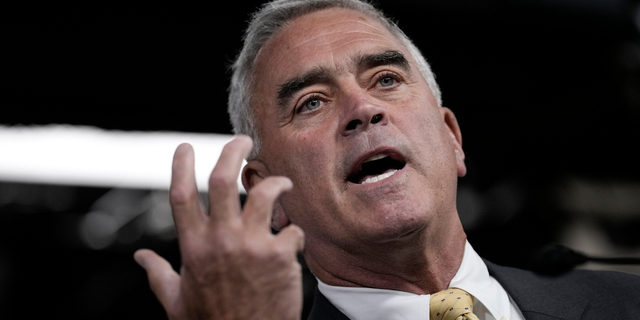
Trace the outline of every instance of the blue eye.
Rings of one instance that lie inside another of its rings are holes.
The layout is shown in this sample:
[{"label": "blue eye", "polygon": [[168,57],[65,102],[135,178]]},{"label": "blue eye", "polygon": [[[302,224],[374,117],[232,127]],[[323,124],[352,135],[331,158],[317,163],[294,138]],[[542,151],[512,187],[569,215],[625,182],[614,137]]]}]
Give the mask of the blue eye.
[{"label": "blue eye", "polygon": [[313,110],[319,107],[320,107],[321,101],[318,99],[314,97],[311,98],[304,103],[304,107],[308,110]]},{"label": "blue eye", "polygon": [[326,103],[328,103],[323,96],[313,93],[304,100],[300,101],[302,102],[296,106],[296,113],[301,114],[311,113],[317,110],[315,109],[320,109],[324,108]]},{"label": "blue eye", "polygon": [[395,84],[395,79],[387,76],[380,79],[379,82],[382,87],[389,87]]}]

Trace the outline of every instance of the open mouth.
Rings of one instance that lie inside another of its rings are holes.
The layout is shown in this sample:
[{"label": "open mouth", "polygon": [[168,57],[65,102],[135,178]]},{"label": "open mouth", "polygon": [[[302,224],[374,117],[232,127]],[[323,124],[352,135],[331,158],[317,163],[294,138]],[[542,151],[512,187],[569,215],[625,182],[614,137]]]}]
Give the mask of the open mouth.
[{"label": "open mouth", "polygon": [[388,155],[378,154],[364,161],[347,179],[350,182],[358,184],[363,184],[376,182],[387,178],[391,176],[399,170],[403,169],[406,163],[403,161],[395,159]]}]

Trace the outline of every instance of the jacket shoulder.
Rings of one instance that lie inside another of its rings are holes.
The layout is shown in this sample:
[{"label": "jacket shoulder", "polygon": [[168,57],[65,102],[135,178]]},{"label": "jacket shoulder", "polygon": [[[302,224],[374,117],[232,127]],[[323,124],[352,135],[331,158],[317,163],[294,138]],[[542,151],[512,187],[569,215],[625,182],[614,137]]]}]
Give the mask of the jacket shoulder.
[{"label": "jacket shoulder", "polygon": [[530,271],[501,266],[485,261],[491,274],[505,289],[516,303],[526,317],[526,313],[544,313],[566,319],[581,318],[587,319],[601,317],[608,318],[625,317],[640,313],[640,276],[618,272],[606,271],[575,270],[556,276],[545,276]]}]

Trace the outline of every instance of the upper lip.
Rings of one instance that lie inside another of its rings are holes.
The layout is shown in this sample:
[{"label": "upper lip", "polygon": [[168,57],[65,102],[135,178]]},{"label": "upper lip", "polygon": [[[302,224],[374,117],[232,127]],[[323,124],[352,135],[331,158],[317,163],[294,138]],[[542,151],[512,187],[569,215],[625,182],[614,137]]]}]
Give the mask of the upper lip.
[{"label": "upper lip", "polygon": [[392,147],[385,146],[383,147],[379,147],[373,150],[364,153],[356,158],[356,159],[351,166],[346,178],[347,179],[352,175],[358,172],[361,168],[363,163],[364,163],[374,156],[379,155],[387,156],[392,158],[392,159],[406,163],[406,158],[401,152],[396,149]]}]

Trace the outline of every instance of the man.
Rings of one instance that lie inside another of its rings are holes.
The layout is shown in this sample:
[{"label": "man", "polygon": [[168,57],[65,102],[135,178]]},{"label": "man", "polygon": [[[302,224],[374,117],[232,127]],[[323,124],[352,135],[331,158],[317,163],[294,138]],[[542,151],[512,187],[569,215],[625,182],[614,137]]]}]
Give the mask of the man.
[{"label": "man", "polygon": [[[186,144],[176,150],[170,196],[183,259],[180,274],[175,273],[167,262],[149,250],[138,251],[134,257],[148,271],[151,287],[172,319],[298,319],[301,308],[301,276],[295,253],[301,249],[310,268],[320,283],[311,319],[428,319],[431,295],[451,287],[462,288],[473,297],[473,312],[482,319],[620,318],[638,309],[638,303],[625,306],[592,298],[600,295],[595,289],[615,290],[638,302],[638,279],[617,274],[575,273],[556,279],[542,278],[527,272],[485,264],[468,243],[455,207],[457,178],[466,174],[460,129],[452,111],[441,106],[440,93],[426,61],[405,35],[370,5],[354,0],[279,0],[265,6],[256,14],[247,32],[244,48],[235,65],[230,94],[230,114],[237,132],[250,135],[256,143],[241,135],[226,146],[211,175],[209,193],[211,206],[207,215],[198,199],[193,174],[193,150]],[[242,182],[249,191],[245,207],[240,209],[235,181],[244,157],[250,161],[242,170]],[[281,233],[272,236],[269,225]],[[469,309],[462,317],[474,318]]]}]

